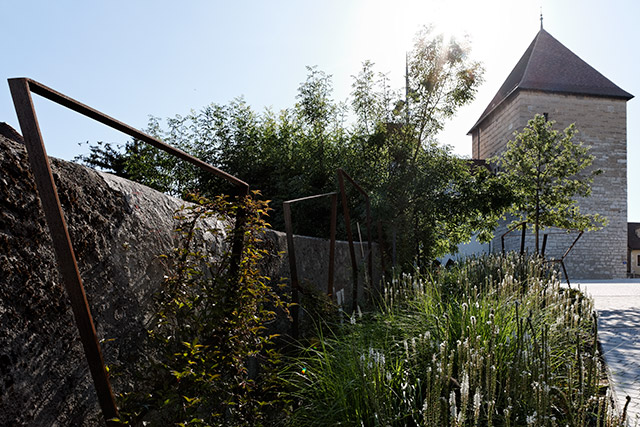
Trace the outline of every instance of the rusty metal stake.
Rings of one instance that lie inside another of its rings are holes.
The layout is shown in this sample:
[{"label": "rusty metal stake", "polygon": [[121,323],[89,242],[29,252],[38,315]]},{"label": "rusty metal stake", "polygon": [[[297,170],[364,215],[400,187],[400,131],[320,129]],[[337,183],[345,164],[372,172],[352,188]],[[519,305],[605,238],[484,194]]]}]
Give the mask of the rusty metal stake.
[{"label": "rusty metal stake", "polygon": [[338,169],[338,175],[340,191],[342,199],[344,221],[348,240],[350,257],[352,266],[352,311],[355,312],[357,308],[358,289],[358,270],[351,226],[350,212],[348,206],[343,174],[341,169]]},{"label": "rusty metal stake", "polygon": [[[107,425],[121,425],[111,420],[118,417],[118,412],[99,344],[65,220],[38,123],[31,95],[32,92],[162,150],[230,182],[239,189],[239,197],[248,194],[249,188],[248,184],[233,176],[188,154],[75,100],[33,80],[25,78],[8,79],[14,104],[28,154],[29,160],[52,239],[58,266],[69,297],[74,315],[96,390],[100,406]],[[230,271],[237,274],[240,257],[243,245],[243,232],[245,220],[245,212],[240,208],[236,218],[235,230]]]},{"label": "rusty metal stake", "polygon": [[330,244],[329,265],[329,269],[328,273],[329,275],[327,287],[327,295],[334,295],[334,286],[335,264],[335,252],[336,236],[337,214],[337,193],[331,193],[331,208],[330,231]]},{"label": "rusty metal stake", "polygon": [[62,210],[38,123],[27,81],[23,79],[10,79],[9,84],[29,158],[47,223],[51,234],[59,269],[68,294],[87,360],[96,389],[100,406],[107,425],[120,425],[108,420],[118,418],[118,411],[105,367],[99,343],[90,311]]},{"label": "rusty metal stake", "polygon": [[570,279],[566,270],[565,263],[564,265],[564,260],[568,255],[577,243],[584,233],[584,231],[579,231],[579,233],[575,240],[573,242],[565,252],[559,260],[560,263],[562,267],[565,277],[567,281],[567,284],[570,288]]},{"label": "rusty metal stake", "polygon": [[286,235],[287,237],[287,248],[289,261],[292,291],[292,308],[291,313],[293,321],[292,324],[292,337],[297,339],[299,334],[299,295],[300,287],[295,254],[294,238],[291,211],[291,204],[329,196],[331,201],[330,240],[327,294],[332,295],[333,291],[335,260],[335,243],[337,216],[337,193],[333,192],[296,199],[283,202],[283,209]]},{"label": "rusty metal stake", "polygon": [[520,254],[524,254],[525,241],[526,233],[526,226],[527,222],[525,221],[513,226],[507,229],[507,231],[501,235],[501,246],[502,254],[505,255],[505,237],[511,233],[518,228],[522,227],[521,243],[521,247]]},{"label": "rusty metal stake", "polygon": [[338,169],[337,172],[339,180],[340,190],[342,196],[343,212],[349,245],[353,272],[352,271],[354,285],[353,292],[353,299],[352,307],[355,312],[357,305],[357,278],[358,268],[356,260],[350,221],[351,221],[344,183],[344,178],[348,179],[355,189],[365,197],[366,203],[366,211],[368,246],[368,252],[367,259],[369,279],[369,290],[373,289],[373,276],[372,253],[372,238],[371,225],[370,202],[368,194],[362,188],[353,178],[342,169]]},{"label": "rusty metal stake", "polygon": [[284,218],[287,241],[289,263],[291,280],[292,302],[291,312],[292,320],[292,338],[297,339],[299,335],[299,285],[295,252],[291,214],[290,203],[284,201],[283,206]]}]

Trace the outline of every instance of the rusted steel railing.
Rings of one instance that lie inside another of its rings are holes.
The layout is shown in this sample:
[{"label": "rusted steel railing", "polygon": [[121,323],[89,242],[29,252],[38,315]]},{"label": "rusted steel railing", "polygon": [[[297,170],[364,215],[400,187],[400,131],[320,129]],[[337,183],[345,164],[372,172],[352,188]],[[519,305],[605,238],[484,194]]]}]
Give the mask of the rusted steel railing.
[{"label": "rusted steel railing", "polygon": [[545,252],[547,239],[549,234],[566,234],[570,232],[577,232],[578,234],[572,243],[560,258],[554,259],[548,259],[543,262],[548,263],[559,263],[561,266],[568,286],[570,287],[570,279],[565,266],[564,260],[577,243],[584,233],[584,231],[569,229],[562,232],[550,233],[545,233],[543,239],[542,251],[541,254],[543,258]]},{"label": "rusted steel railing", "polygon": [[[247,195],[249,190],[248,184],[237,178],[180,150],[175,148],[48,87],[28,78],[14,78],[8,80],[11,93],[28,154],[29,160],[52,239],[58,266],[70,300],[76,323],[96,390],[100,406],[107,425],[120,425],[110,420],[118,417],[118,412],[91,314],[69,234],[39,126],[31,94],[34,93],[151,145],[232,183],[238,190],[239,196]],[[238,264],[242,250],[242,229],[244,225],[244,213],[241,209],[236,218],[235,236],[232,248],[232,260],[231,273],[237,272]]]},{"label": "rusted steel railing", "polygon": [[343,212],[346,230],[349,246],[350,257],[352,266],[352,280],[353,284],[352,295],[352,309],[354,312],[357,308],[358,288],[358,266],[355,253],[350,213],[344,181],[345,177],[351,183],[356,190],[364,196],[366,203],[366,212],[368,247],[367,259],[370,290],[373,288],[372,248],[371,231],[371,223],[370,202],[368,194],[358,185],[356,181],[352,178],[342,169],[338,169],[337,172],[343,208]]},{"label": "rusted steel railing", "polygon": [[337,212],[337,192],[323,194],[310,196],[283,202],[285,228],[287,239],[287,248],[289,261],[292,292],[292,337],[297,339],[299,332],[299,296],[300,286],[296,260],[295,253],[293,229],[291,211],[291,205],[295,203],[308,201],[314,199],[325,197],[330,197],[331,201],[330,235],[329,258],[328,273],[327,294],[332,296],[333,292],[335,261],[335,250],[336,234]]},{"label": "rusted steel railing", "polygon": [[506,232],[502,234],[501,239],[501,250],[503,255],[505,252],[505,245],[504,241],[505,237],[517,229],[517,228],[522,227],[521,241],[520,248],[520,254],[523,255],[525,251],[525,246],[526,230],[527,222],[525,221],[512,226]]},{"label": "rusted steel railing", "polygon": [[[544,260],[543,263],[559,263],[561,267],[568,286],[570,286],[570,279],[565,266],[564,260],[575,246],[584,233],[584,231],[573,229],[565,229],[564,231],[556,232],[547,232],[543,234],[543,240],[540,255]],[[578,232],[577,236],[560,258],[545,259],[545,252],[549,235],[554,234],[566,234],[572,232]],[[522,227],[521,243],[520,248],[520,255],[524,254],[525,250],[525,242],[527,221],[523,221],[511,227],[501,236],[502,251],[503,255],[505,253],[504,240],[507,235],[519,228]]]}]

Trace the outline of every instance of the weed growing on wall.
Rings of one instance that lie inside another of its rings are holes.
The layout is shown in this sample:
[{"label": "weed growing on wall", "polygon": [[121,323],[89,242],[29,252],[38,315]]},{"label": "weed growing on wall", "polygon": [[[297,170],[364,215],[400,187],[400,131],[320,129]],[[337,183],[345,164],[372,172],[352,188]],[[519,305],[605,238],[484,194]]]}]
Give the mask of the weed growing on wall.
[{"label": "weed growing on wall", "polygon": [[[267,279],[259,273],[258,264],[267,252],[259,247],[260,237],[266,226],[264,219],[268,203],[248,197],[239,203],[231,203],[224,196],[209,200],[193,196],[194,204],[184,208],[177,214],[179,242],[174,253],[163,257],[167,270],[164,282],[156,298],[157,311],[149,328],[143,361],[137,368],[135,385],[131,391],[121,394],[121,404],[124,421],[132,424],[157,425],[212,425],[257,426],[270,424],[266,415],[276,411],[277,394],[275,368],[281,358],[273,346],[274,334],[269,334],[266,327],[276,319],[276,312],[287,313],[287,307]],[[239,208],[245,211],[244,244],[237,275],[230,269],[234,219]]]}]

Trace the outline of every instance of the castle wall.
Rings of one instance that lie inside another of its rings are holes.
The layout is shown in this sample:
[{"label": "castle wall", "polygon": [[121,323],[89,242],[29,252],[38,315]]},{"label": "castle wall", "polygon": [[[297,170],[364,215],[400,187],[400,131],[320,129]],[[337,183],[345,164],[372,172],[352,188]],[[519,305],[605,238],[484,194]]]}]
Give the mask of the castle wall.
[{"label": "castle wall", "polygon": [[526,124],[527,120],[522,117],[520,105],[521,105],[520,94],[518,94],[505,100],[487,117],[477,126],[472,135],[472,152],[473,158],[482,159],[488,159],[504,151],[508,140],[512,139],[514,131],[522,129]]},{"label": "castle wall", "polygon": [[[513,132],[522,129],[535,114],[548,113],[549,120],[555,121],[555,130],[562,130],[574,122],[579,131],[576,140],[591,146],[591,152],[596,158],[592,168],[601,169],[603,173],[594,179],[591,197],[577,201],[583,213],[598,213],[608,218],[609,224],[600,231],[585,232],[565,261],[570,278],[595,279],[626,277],[627,245],[626,100],[588,96],[556,94],[521,90],[490,115],[474,132],[474,157],[477,151],[479,158],[487,158],[504,151],[508,140],[513,139]],[[561,256],[575,238],[575,234],[550,234],[547,246],[547,254],[552,258]],[[509,238],[505,242],[507,249],[519,249],[519,235]],[[497,232],[492,248],[500,251],[500,235],[505,231],[502,226]],[[531,251],[534,246],[530,231],[527,246]],[[480,136],[480,144],[477,148],[478,132]]]}]

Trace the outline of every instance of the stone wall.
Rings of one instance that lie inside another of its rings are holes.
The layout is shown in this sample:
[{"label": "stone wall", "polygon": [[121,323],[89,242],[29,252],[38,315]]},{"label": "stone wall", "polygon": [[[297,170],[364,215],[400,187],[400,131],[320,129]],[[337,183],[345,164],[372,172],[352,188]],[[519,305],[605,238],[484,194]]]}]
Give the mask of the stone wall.
[{"label": "stone wall", "polygon": [[[579,132],[576,139],[591,147],[591,154],[597,157],[592,167],[604,171],[594,179],[591,197],[577,200],[583,213],[598,213],[608,218],[609,224],[600,231],[585,233],[565,261],[570,277],[586,279],[626,278],[627,244],[627,214],[626,101],[600,97],[556,94],[521,90],[487,118],[479,129],[480,135],[480,147],[477,151],[482,158],[493,156],[504,150],[514,131],[522,129],[535,114],[548,113],[549,120],[556,121],[555,130],[562,130],[574,122]],[[570,235],[552,234],[549,238],[547,252],[554,257],[560,256],[575,238]],[[493,248],[499,250],[500,244],[499,237],[505,229],[497,230]],[[519,239],[511,239],[515,245],[519,248]],[[477,139],[477,130],[473,137]]]},{"label": "stone wall", "polygon": [[501,153],[506,147],[507,141],[511,139],[514,131],[522,129],[526,124],[527,119],[523,120],[520,116],[520,100],[517,94],[507,99],[501,104],[486,118],[482,122],[474,131],[472,135],[472,155],[474,159],[488,159]]},{"label": "stone wall", "polygon": [[[60,281],[49,236],[23,145],[2,136],[0,131],[0,273],[0,419],[0,425],[103,425],[95,393],[66,293]],[[52,159],[52,167],[99,338],[104,339],[103,352],[107,364],[130,362],[136,358],[136,350],[150,316],[154,293],[165,274],[158,255],[170,253],[175,243],[173,214],[184,203],[135,183],[74,164]],[[297,236],[295,241],[300,275],[303,281],[326,291],[328,258],[328,241]],[[289,276],[285,234],[268,230],[264,240],[272,254],[264,266],[265,272],[275,278]],[[347,244],[339,241],[336,252],[336,290],[344,289],[347,296],[351,294],[351,274]],[[210,238],[206,244],[215,247],[221,242]],[[118,391],[117,381],[113,390]]]}]

